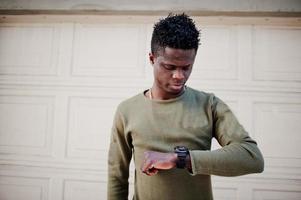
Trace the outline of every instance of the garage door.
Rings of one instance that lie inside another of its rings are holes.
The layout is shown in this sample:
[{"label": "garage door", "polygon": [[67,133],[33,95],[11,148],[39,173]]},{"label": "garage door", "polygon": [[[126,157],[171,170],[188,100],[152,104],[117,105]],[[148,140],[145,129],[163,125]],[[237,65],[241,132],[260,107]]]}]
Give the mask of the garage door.
[{"label": "garage door", "polygon": [[[106,199],[107,157],[111,125],[114,112],[119,102],[151,86],[152,80],[152,69],[147,59],[153,22],[158,20],[159,16],[38,16],[1,16],[0,23],[0,200],[87,200]],[[301,153],[300,149],[301,111],[301,19],[284,18],[194,17],[201,30],[201,44],[191,78],[188,85],[197,89],[212,92],[227,102],[253,138],[257,140],[265,158],[266,166],[264,173],[233,178],[213,177],[214,195],[216,200],[227,199],[247,200],[280,199],[301,199]],[[219,148],[215,141],[214,148]]]}]

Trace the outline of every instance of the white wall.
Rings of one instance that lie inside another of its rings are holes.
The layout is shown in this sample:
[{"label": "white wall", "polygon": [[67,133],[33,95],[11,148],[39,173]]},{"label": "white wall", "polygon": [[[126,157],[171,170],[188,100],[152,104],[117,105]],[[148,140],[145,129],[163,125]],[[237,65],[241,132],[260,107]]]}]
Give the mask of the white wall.
[{"label": "white wall", "polygon": [[114,10],[120,11],[135,10],[141,11],[145,10],[149,11],[168,10],[166,11],[175,10],[205,11],[233,11],[262,12],[301,12],[301,0],[220,0],[216,1],[208,0],[187,0],[183,1],[173,0],[129,0],[125,1],[115,0],[74,0],[0,0],[0,9],[18,10],[18,9],[41,10],[77,10],[75,9],[84,10],[103,10],[107,11]]},{"label": "white wall", "polygon": [[[84,200],[105,199],[107,174],[107,153],[113,114],[118,103],[124,99],[150,87],[152,80],[151,68],[147,60],[151,30],[153,24],[160,16],[5,16],[0,19],[0,200]],[[301,128],[301,67],[301,25],[299,19],[287,18],[244,18],[222,17],[195,17],[198,26],[202,28],[202,41],[191,78],[188,84],[198,89],[213,92],[227,102],[254,139],[257,140],[267,165],[263,174],[231,178],[213,177],[215,199],[259,200],[264,199],[301,199],[301,155],[299,149],[301,138],[299,132]]]}]

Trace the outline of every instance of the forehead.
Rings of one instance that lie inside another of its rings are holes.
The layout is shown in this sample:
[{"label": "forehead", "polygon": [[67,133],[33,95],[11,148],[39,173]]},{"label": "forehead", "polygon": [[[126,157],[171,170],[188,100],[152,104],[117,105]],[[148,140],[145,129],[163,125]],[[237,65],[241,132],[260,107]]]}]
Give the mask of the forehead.
[{"label": "forehead", "polygon": [[195,57],[196,53],[195,49],[190,49],[186,50],[182,49],[178,49],[167,47],[165,48],[159,52],[158,53],[158,57],[162,57],[165,60],[170,60],[177,61],[175,60],[184,61],[193,61]]}]

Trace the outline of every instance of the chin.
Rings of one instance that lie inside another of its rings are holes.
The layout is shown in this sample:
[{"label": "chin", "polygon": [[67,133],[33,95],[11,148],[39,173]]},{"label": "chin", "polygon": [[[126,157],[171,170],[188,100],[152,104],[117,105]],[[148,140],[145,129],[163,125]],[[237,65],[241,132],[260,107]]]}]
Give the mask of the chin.
[{"label": "chin", "polygon": [[183,87],[179,89],[170,89],[169,92],[176,95],[177,94],[181,93],[183,91]]}]

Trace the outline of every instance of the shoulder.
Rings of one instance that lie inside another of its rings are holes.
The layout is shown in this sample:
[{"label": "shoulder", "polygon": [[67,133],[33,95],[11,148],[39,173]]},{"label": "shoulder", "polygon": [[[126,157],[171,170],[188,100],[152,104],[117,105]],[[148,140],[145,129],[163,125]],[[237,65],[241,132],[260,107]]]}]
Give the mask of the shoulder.
[{"label": "shoulder", "polygon": [[191,88],[187,87],[188,94],[189,98],[189,101],[193,102],[197,102],[201,104],[206,106],[210,106],[213,110],[218,109],[224,110],[225,109],[229,109],[225,102],[218,97],[213,93],[209,93],[207,92],[201,91]]},{"label": "shoulder", "polygon": [[213,93],[209,93],[205,92],[190,88],[188,88],[190,101],[197,101],[197,103],[206,107],[210,109],[214,115],[215,116],[219,116],[223,114],[224,113],[228,113],[226,112],[232,113],[232,112],[229,106],[222,100]]},{"label": "shoulder", "polygon": [[127,113],[132,110],[135,109],[137,109],[137,106],[141,105],[145,100],[142,92],[138,94],[122,101],[122,103],[121,101],[117,107],[117,111],[121,113]]},{"label": "shoulder", "polygon": [[210,93],[198,90],[193,88],[187,87],[187,91],[190,98],[196,99],[198,101],[203,101],[210,102],[212,103],[215,97],[216,96],[212,93]]}]

